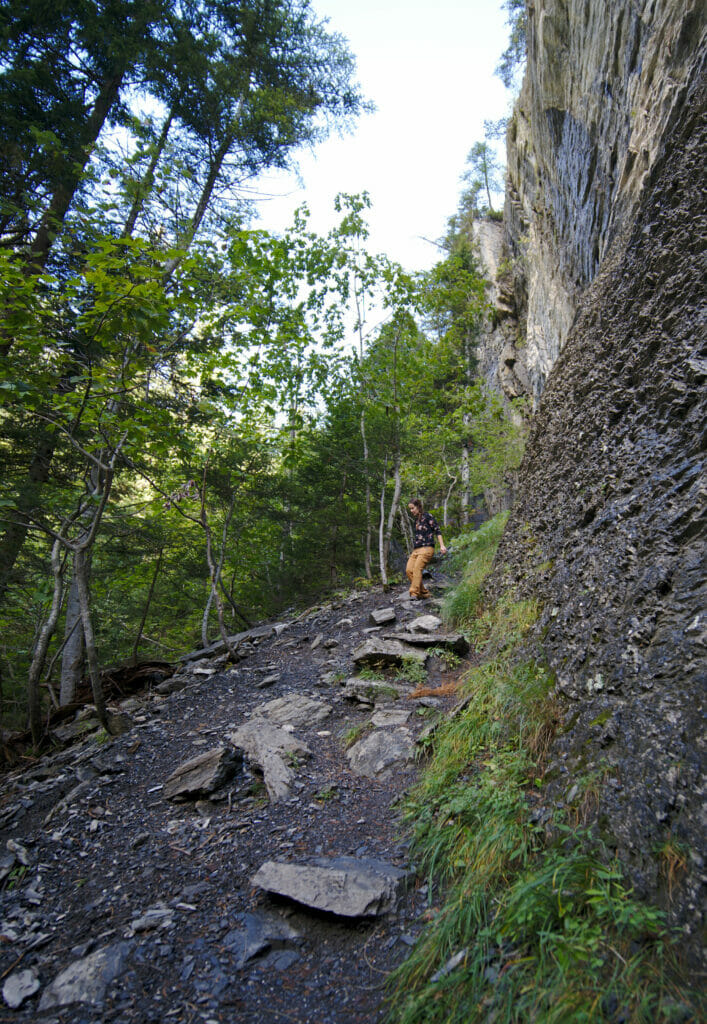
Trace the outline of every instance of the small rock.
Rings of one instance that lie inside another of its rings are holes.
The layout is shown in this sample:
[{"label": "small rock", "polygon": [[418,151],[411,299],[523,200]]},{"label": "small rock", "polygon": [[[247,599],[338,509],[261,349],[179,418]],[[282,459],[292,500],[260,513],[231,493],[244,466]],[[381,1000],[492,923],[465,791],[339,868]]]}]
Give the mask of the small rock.
[{"label": "small rock", "polygon": [[395,610],[391,607],[383,609],[375,609],[370,613],[369,620],[373,626],[381,626],[396,620],[396,615]]},{"label": "small rock", "polygon": [[3,986],[3,997],[7,1005],[13,1009],[19,1008],[24,1001],[38,991],[40,983],[35,973],[29,969],[12,973],[6,980]]}]

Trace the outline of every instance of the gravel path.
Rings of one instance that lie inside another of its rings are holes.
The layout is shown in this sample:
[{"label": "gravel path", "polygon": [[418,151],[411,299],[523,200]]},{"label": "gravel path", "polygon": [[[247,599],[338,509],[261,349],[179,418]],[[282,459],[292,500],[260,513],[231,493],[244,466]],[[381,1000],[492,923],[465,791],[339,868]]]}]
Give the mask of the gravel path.
[{"label": "gravel path", "polygon": [[[311,863],[313,858],[353,857],[365,864],[374,859],[399,868],[411,868],[395,802],[420,770],[416,760],[401,761],[371,779],[352,773],[345,744],[355,728],[363,738],[372,733],[372,709],[343,699],[344,683],[353,673],[352,652],[369,634],[372,610],[395,607],[397,629],[435,606],[408,604],[402,587],[391,592],[361,591],[312,611],[245,645],[247,656],[233,668],[213,659],[191,664],[186,687],[169,695],[147,692],[125,702],[134,726],[124,735],[101,745],[90,738],[5,779],[0,816],[5,879],[0,897],[0,973],[4,999],[0,1020],[71,1022],[241,1022],[245,1024],[371,1024],[384,1018],[385,979],[410,949],[429,909],[428,889],[413,877],[391,909],[377,916],[343,918],[264,891],[251,880],[264,861]],[[175,804],[163,796],[164,782],[179,764],[220,745],[264,703],[292,693],[313,698],[332,707],[328,718],[287,729],[310,748],[311,757],[289,759],[294,778],[288,798],[271,803],[260,775],[246,759],[232,779],[208,797]],[[410,712],[406,726],[413,740],[453,704],[454,697],[411,699],[412,684],[405,682],[390,707]],[[433,656],[428,677],[433,687],[456,676]]]}]

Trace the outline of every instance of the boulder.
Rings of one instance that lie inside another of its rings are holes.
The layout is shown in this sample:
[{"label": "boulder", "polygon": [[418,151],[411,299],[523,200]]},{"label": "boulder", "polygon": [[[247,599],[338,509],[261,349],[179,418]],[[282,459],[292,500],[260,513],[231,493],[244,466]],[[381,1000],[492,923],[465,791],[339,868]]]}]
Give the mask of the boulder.
[{"label": "boulder", "polygon": [[168,778],[165,784],[164,795],[166,799],[186,799],[207,795],[217,790],[233,777],[242,758],[241,754],[227,746],[220,746],[205,752],[180,765]]},{"label": "boulder", "polygon": [[383,914],[393,910],[408,876],[407,872],[387,863],[367,858],[340,857],[336,858],[316,858],[312,864],[281,863],[270,861],[263,864],[252,880],[252,884],[272,893],[292,899],[311,908],[349,918]]},{"label": "boulder", "polygon": [[371,724],[376,728],[386,728],[402,726],[406,724],[410,717],[411,711],[402,709],[390,708],[384,708],[377,711],[372,715]]},{"label": "boulder", "polygon": [[349,749],[346,755],[354,774],[372,779],[380,775],[395,764],[411,760],[414,755],[414,743],[410,731],[402,726],[395,729],[378,729],[361,740]]}]

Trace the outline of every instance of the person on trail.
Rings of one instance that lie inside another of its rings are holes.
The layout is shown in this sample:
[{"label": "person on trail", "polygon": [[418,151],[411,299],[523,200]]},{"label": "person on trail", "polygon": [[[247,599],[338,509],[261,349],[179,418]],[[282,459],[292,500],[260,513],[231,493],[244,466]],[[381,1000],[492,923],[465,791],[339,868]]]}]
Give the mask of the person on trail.
[{"label": "person on trail", "polygon": [[430,597],[430,592],[423,586],[422,575],[424,569],[434,556],[435,548],[435,537],[439,540],[441,553],[446,554],[447,550],[438,525],[434,517],[430,514],[423,511],[422,502],[418,499],[413,499],[408,504],[408,509],[415,519],[415,534],[413,550],[408,560],[405,573],[410,581],[410,598],[421,600]]}]

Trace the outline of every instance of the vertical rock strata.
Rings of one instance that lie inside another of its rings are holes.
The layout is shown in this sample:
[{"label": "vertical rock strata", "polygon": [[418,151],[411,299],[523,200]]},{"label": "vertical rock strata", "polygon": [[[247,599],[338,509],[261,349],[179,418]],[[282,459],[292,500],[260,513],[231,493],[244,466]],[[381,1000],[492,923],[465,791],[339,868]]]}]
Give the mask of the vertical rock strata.
[{"label": "vertical rock strata", "polygon": [[[605,840],[616,849],[639,893],[661,902],[680,925],[696,957],[704,880],[704,694],[707,633],[705,571],[707,364],[704,257],[707,138],[705,48],[688,81],[678,72],[690,62],[679,57],[699,39],[696,4],[543,4],[534,12],[530,58],[547,108],[527,86],[521,101],[545,138],[546,156],[529,156],[527,139],[517,148],[515,172],[528,183],[523,194],[541,207],[532,230],[545,267],[552,267],[570,309],[611,242],[598,275],[579,300],[578,312],[544,391],[521,472],[521,493],[500,548],[488,589],[496,596],[508,585],[540,597],[543,609],[534,640],[554,672],[563,720],[552,754],[550,801],[572,803],[575,794],[591,790],[594,818]],[[546,269],[538,269],[529,297],[541,325],[540,307],[551,310],[555,298]],[[578,40],[579,30],[601,58],[591,75]],[[598,26],[625,9],[623,19],[600,48]],[[565,100],[584,96],[585,115],[579,120]],[[669,850],[679,850],[686,863],[673,874]],[[647,79],[646,63],[661,59],[663,69]],[[611,69],[618,66],[630,76],[621,89]],[[658,76],[663,80],[662,102],[651,102]],[[570,11],[584,10],[584,21],[572,28]]]},{"label": "vertical rock strata", "polygon": [[499,319],[513,318],[505,331],[495,329],[481,358],[482,369],[498,370],[495,386],[511,397],[529,379],[529,392],[536,402],[567,337],[583,293],[595,277],[614,237],[634,215],[648,174],[665,139],[669,136],[707,38],[707,8],[702,0],[537,0],[528,6],[528,69],[508,132],[508,187],[505,216],[505,245],[500,286]]}]

